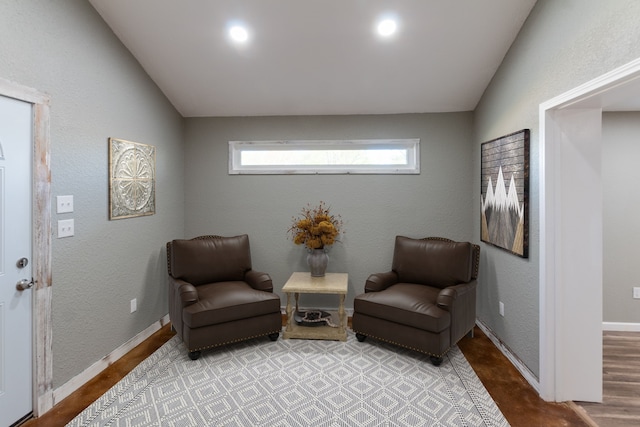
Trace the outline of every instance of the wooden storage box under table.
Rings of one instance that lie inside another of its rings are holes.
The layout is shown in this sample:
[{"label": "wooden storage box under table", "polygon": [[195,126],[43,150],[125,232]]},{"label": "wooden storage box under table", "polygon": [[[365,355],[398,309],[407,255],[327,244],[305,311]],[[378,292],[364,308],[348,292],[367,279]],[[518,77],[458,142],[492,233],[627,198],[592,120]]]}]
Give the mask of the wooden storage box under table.
[{"label": "wooden storage box under table", "polygon": [[[312,277],[309,272],[294,272],[281,290],[287,294],[287,304],[286,308],[287,322],[283,337],[285,339],[293,338],[335,340],[346,341],[347,337],[347,316],[344,307],[344,303],[348,288],[348,273],[327,273],[322,277]],[[294,319],[294,313],[299,311],[298,301],[300,294],[336,294],[339,298],[338,312],[330,312],[333,323],[338,325],[337,327],[325,326],[306,326],[298,325]],[[293,305],[292,299],[295,299],[295,312]]]}]

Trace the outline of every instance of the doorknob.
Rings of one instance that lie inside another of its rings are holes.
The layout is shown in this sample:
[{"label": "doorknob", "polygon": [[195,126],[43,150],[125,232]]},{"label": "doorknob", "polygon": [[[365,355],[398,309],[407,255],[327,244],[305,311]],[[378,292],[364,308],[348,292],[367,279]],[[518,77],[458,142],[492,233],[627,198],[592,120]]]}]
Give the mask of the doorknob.
[{"label": "doorknob", "polygon": [[16,288],[17,290],[22,291],[31,288],[34,284],[35,283],[33,279],[29,280],[30,279],[22,279],[17,283]]}]

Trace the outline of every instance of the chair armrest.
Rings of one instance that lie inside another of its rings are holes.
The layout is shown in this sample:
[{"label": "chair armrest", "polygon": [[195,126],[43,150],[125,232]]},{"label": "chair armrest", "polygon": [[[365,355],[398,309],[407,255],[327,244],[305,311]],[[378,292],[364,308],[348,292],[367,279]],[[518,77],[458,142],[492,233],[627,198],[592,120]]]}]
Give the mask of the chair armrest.
[{"label": "chair armrest", "polygon": [[171,278],[173,287],[175,294],[180,300],[181,306],[184,307],[191,305],[198,301],[198,295],[195,286],[189,283],[179,279],[175,279]]},{"label": "chair armrest", "polygon": [[465,294],[471,292],[475,292],[477,281],[473,280],[467,283],[450,286],[442,289],[438,295],[436,300],[437,306],[443,309],[448,311],[452,311],[452,309],[459,298],[463,298]]},{"label": "chair armrest", "polygon": [[474,328],[476,317],[476,294],[477,282],[475,279],[467,283],[452,286],[442,289],[437,297],[436,302],[438,307],[449,312],[451,316],[450,341],[452,345],[456,343],[465,335]]},{"label": "chair armrest", "polygon": [[269,274],[263,272],[259,272],[254,270],[250,270],[245,273],[245,280],[253,289],[269,292],[273,292],[273,285],[272,280]]},{"label": "chair armrest", "polygon": [[397,274],[393,271],[383,273],[375,273],[370,275],[366,281],[364,290],[367,292],[374,292],[381,291],[398,282],[398,278]]}]

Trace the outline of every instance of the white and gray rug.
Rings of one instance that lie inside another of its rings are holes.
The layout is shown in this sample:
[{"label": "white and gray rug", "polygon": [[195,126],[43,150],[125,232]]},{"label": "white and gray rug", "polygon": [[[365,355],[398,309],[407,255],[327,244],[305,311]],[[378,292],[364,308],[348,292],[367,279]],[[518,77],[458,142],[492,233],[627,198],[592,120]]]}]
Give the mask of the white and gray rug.
[{"label": "white and gray rug", "polygon": [[351,331],[346,342],[312,340],[256,339],[203,352],[196,362],[189,359],[185,348],[176,336],[171,339],[71,422],[69,426],[352,426],[508,426],[508,423],[458,348],[452,348],[439,367],[434,367],[427,356],[372,340],[359,343]]}]

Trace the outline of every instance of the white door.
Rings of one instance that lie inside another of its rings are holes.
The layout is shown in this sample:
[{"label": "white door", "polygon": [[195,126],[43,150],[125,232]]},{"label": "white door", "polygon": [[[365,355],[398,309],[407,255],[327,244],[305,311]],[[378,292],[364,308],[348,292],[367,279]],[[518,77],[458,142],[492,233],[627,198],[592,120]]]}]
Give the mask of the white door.
[{"label": "white door", "polygon": [[[32,412],[33,359],[32,354],[32,290],[28,288],[32,278],[32,153],[33,149],[32,136],[32,104],[0,96],[0,427],[8,426]],[[24,281],[23,285],[26,289],[21,291],[16,288],[19,281]]]}]

